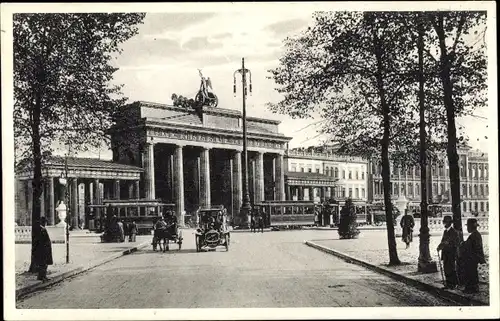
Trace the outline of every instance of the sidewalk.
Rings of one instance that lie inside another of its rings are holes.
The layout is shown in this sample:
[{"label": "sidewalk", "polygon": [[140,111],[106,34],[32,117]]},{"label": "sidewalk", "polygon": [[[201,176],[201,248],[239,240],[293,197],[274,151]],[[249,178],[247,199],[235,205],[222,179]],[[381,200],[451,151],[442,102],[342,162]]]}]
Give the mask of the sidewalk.
[{"label": "sidewalk", "polygon": [[37,280],[37,275],[26,272],[30,266],[31,244],[15,244],[15,262],[16,284],[16,297],[24,295],[46,287],[69,277],[100,265],[124,255],[131,253],[149,245],[151,242],[151,235],[141,235],[137,236],[136,242],[131,243],[127,241],[122,243],[100,243],[100,234],[88,233],[85,231],[72,231],[70,235],[70,243],[69,253],[70,263],[66,265],[66,244],[52,244],[52,253],[54,264],[48,267],[48,277],[51,281],[43,283]]},{"label": "sidewalk", "polygon": [[[424,289],[464,304],[479,305],[489,305],[489,260],[488,235],[483,235],[483,243],[487,264],[483,265],[479,267],[480,286],[480,292],[476,294],[465,294],[460,290],[444,290],[440,271],[438,266],[438,273],[422,274],[417,272],[417,265],[419,253],[419,238],[415,236],[409,249],[405,249],[406,245],[401,241],[401,237],[396,239],[398,256],[402,264],[398,266],[388,266],[388,253],[387,236],[385,231],[362,231],[358,239],[344,240],[340,240],[336,234],[332,235],[332,239],[306,241],[307,245],[339,257],[351,263],[357,264],[389,276],[398,280]],[[430,241],[430,250],[432,258],[437,262],[438,258],[436,249],[441,239],[441,236],[431,236]],[[468,237],[467,233],[464,238]]]}]

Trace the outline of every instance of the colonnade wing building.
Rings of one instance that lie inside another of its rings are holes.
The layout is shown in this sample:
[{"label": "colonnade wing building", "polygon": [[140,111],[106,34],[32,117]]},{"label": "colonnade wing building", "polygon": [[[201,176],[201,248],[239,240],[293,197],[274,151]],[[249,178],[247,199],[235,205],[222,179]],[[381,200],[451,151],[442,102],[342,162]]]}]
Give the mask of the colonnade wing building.
[{"label": "colonnade wing building", "polygon": [[[140,198],[159,199],[165,202],[176,204],[179,222],[184,222],[185,216],[194,213],[200,206],[223,205],[228,209],[228,213],[237,216],[242,202],[242,150],[243,142],[242,115],[240,111],[217,108],[204,107],[202,112],[175,106],[141,101],[125,106],[111,131],[113,162],[143,168],[141,179]],[[291,139],[278,132],[279,121],[251,117],[247,117],[248,159],[248,181],[250,198],[255,204],[264,200],[285,200],[284,165],[284,157],[287,144]]]}]

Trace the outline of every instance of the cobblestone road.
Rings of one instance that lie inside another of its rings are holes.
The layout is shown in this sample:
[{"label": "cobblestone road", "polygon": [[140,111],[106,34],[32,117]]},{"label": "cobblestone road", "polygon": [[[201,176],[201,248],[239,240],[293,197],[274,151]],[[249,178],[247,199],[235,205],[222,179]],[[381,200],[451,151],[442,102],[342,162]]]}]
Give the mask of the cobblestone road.
[{"label": "cobblestone road", "polygon": [[448,302],[357,266],[303,245],[303,240],[331,238],[336,231],[287,231],[258,234],[244,233],[233,233],[229,253],[222,248],[215,252],[195,253],[192,231],[185,231],[186,242],[181,252],[174,250],[168,253],[154,252],[149,248],[116,260],[38,293],[31,295],[16,303],[18,308],[174,308],[321,307],[435,306],[450,305]]}]

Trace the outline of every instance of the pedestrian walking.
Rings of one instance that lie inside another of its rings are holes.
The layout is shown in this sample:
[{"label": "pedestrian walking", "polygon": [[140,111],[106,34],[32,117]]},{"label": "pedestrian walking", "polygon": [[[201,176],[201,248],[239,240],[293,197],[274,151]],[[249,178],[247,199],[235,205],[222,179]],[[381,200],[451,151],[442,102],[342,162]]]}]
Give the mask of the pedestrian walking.
[{"label": "pedestrian walking", "polygon": [[252,213],[251,218],[251,232],[255,232],[256,228],[256,223],[254,215]]},{"label": "pedestrian walking", "polygon": [[470,234],[466,241],[462,243],[459,249],[459,259],[460,274],[462,283],[465,287],[463,291],[466,293],[477,293],[479,290],[479,285],[478,264],[486,264],[481,234],[477,231],[478,224],[476,219],[467,219],[467,230]]},{"label": "pedestrian walking", "polygon": [[413,235],[413,231],[414,225],[415,225],[413,216],[409,214],[406,212],[404,216],[402,218],[400,223],[402,230],[402,239],[405,244],[406,242],[406,249],[408,249],[409,248],[412,241]]},{"label": "pedestrian walking", "polygon": [[120,242],[124,242],[125,240],[124,228],[123,223],[120,219],[117,223],[118,227],[119,235],[119,240]]},{"label": "pedestrian walking", "polygon": [[441,241],[437,248],[438,251],[442,251],[441,259],[443,262],[443,266],[445,277],[446,283],[445,288],[452,289],[456,288],[458,284],[457,274],[456,269],[456,264],[458,249],[460,242],[459,232],[455,230],[452,225],[452,216],[446,216],[443,218],[443,222],[445,230]]},{"label": "pedestrian walking", "polygon": [[130,225],[129,234],[129,242],[136,242],[136,235],[138,231],[137,228],[137,226],[134,220]]},{"label": "pedestrian walking", "polygon": [[262,214],[259,214],[258,217],[258,227],[261,233],[263,233],[264,222]]},{"label": "pedestrian walking", "polygon": [[48,233],[45,226],[46,226],[47,220],[45,217],[41,217],[40,222],[40,233],[38,238],[35,238],[33,246],[34,248],[34,253],[35,263],[38,268],[38,280],[46,281],[50,280],[47,277],[47,270],[48,266],[53,264],[51,241]]}]

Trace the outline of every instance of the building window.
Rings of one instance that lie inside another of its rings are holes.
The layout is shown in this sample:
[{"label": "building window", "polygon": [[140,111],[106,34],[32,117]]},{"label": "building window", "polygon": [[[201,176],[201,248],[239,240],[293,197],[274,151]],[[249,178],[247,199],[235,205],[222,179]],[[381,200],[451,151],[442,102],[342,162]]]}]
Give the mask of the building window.
[{"label": "building window", "polygon": [[308,170],[309,173],[312,173],[312,168],[309,167]]},{"label": "building window", "polygon": [[301,172],[304,172],[305,171],[304,167],[301,167]]},{"label": "building window", "polygon": [[359,199],[359,188],[356,188],[355,191],[355,195],[356,199]]},{"label": "building window", "polygon": [[395,183],[394,186],[394,195],[398,195],[399,193],[399,187],[398,183]]},{"label": "building window", "polygon": [[488,165],[485,165],[484,168],[484,176],[487,180],[488,178]]},{"label": "building window", "polygon": [[353,195],[352,194],[352,188],[349,188],[349,196],[351,199]]},{"label": "building window", "polygon": [[482,180],[483,176],[482,165],[480,165],[482,164],[478,165],[478,178],[481,178]]},{"label": "building window", "polygon": [[367,197],[365,195],[365,190],[363,187],[361,190],[362,198],[363,198]]},{"label": "building window", "polygon": [[342,178],[345,179],[346,177],[346,171],[344,170],[342,170]]},{"label": "building window", "polygon": [[475,212],[478,212],[478,202],[475,202],[474,205]]},{"label": "building window", "polygon": [[349,177],[348,175],[349,179],[352,179],[352,171],[349,171]]},{"label": "building window", "polygon": [[489,212],[489,202],[486,202],[486,212]]},{"label": "building window", "polygon": [[419,183],[415,183],[415,193],[418,197],[420,194],[420,188]]},{"label": "building window", "polygon": [[480,205],[480,211],[483,212],[484,212],[484,202],[481,202]]},{"label": "building window", "polygon": [[485,186],[485,191],[487,197],[489,194],[489,188],[487,184]]},{"label": "building window", "polygon": [[316,173],[320,173],[320,168],[317,167],[316,169]]},{"label": "building window", "polygon": [[359,178],[359,174],[357,170],[356,170],[355,174],[357,174],[355,176],[357,181]]},{"label": "building window", "polygon": [[444,194],[445,192],[445,185],[446,184],[442,183],[440,185],[440,194]]},{"label": "building window", "polygon": [[484,190],[484,186],[482,185],[480,185],[480,194],[481,196],[485,196]]},{"label": "building window", "polygon": [[343,186],[342,191],[342,197],[345,198],[346,196],[346,190]]},{"label": "building window", "polygon": [[334,177],[337,178],[338,178],[338,168],[336,167],[334,171],[334,175],[335,173]]},{"label": "building window", "polygon": [[291,165],[291,170],[292,172],[296,172],[297,170],[297,164],[293,163]]},{"label": "building window", "polygon": [[474,196],[477,196],[478,194],[478,186],[476,185],[474,185]]},{"label": "building window", "polygon": [[444,176],[444,169],[443,165],[440,165],[439,168],[439,176],[442,177]]},{"label": "building window", "polygon": [[406,195],[406,187],[404,183],[402,183],[401,186],[401,195]]},{"label": "building window", "polygon": [[408,194],[411,196],[413,196],[414,192],[413,194],[413,185],[414,184],[410,183],[408,185]]},{"label": "building window", "polygon": [[464,212],[468,211],[466,209],[467,207],[465,202],[463,205],[463,212]]},{"label": "building window", "polygon": [[465,196],[463,197],[467,196],[467,188],[466,184],[462,184],[462,196]]},{"label": "building window", "polygon": [[472,196],[473,195],[473,191],[472,184],[469,184],[469,186],[468,190],[469,196]]},{"label": "building window", "polygon": [[435,184],[434,182],[433,187],[432,195],[436,196],[437,194],[438,196],[438,186],[436,182]]},{"label": "building window", "polygon": [[365,176],[364,172],[365,171],[361,172],[361,177],[364,181],[365,177]]}]

